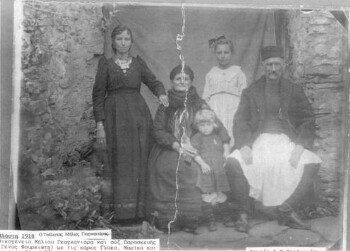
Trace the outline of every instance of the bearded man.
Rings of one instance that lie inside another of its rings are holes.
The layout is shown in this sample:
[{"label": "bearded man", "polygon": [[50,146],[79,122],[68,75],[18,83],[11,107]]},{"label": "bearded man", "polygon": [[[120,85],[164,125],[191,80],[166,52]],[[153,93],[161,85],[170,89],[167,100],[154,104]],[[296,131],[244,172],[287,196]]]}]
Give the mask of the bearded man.
[{"label": "bearded man", "polygon": [[277,215],[279,224],[301,229],[306,229],[310,226],[299,217],[295,211],[303,200],[313,192],[313,180],[317,174],[321,161],[319,157],[312,152],[313,142],[315,138],[315,121],[312,108],[302,88],[283,77],[284,67],[285,67],[283,49],[275,46],[263,47],[260,54],[265,74],[243,91],[238,109],[234,117],[233,134],[235,142],[235,150],[229,157],[225,167],[232,192],[239,206],[239,219],[235,226],[238,231],[247,232],[249,227],[248,218],[250,204],[249,196],[261,202],[265,206],[273,206],[277,208]]}]

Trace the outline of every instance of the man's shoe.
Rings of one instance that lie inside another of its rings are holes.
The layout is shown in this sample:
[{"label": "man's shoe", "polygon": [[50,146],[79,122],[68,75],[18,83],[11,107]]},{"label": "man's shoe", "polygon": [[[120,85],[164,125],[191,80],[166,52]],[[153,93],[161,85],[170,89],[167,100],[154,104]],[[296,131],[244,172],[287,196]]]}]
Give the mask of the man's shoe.
[{"label": "man's shoe", "polygon": [[292,228],[299,229],[310,229],[310,225],[302,220],[293,210],[289,215],[287,225]]},{"label": "man's shoe", "polygon": [[249,230],[249,226],[248,222],[242,221],[240,220],[236,222],[235,225],[235,230],[239,232],[242,232],[247,233]]},{"label": "man's shoe", "polygon": [[235,230],[239,232],[242,232],[247,233],[249,229],[248,218],[247,214],[246,213],[242,213],[239,218],[239,219],[235,224]]},{"label": "man's shoe", "polygon": [[289,227],[297,229],[310,229],[310,225],[302,220],[297,214],[297,213],[290,208],[283,207],[279,207],[281,208],[278,208],[278,224],[281,225],[289,226]]}]

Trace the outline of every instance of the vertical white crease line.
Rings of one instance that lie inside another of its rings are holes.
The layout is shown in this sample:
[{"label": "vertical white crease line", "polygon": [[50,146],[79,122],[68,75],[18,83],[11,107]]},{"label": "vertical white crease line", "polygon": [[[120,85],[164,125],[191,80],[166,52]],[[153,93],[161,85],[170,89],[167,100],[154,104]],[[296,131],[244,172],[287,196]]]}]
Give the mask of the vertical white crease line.
[{"label": "vertical white crease line", "polygon": [[[178,178],[179,164],[180,166],[181,157],[183,153],[181,149],[182,149],[183,141],[183,137],[186,133],[186,129],[183,125],[182,130],[183,135],[181,137],[180,148],[180,152],[178,157],[176,170],[175,175],[176,193],[175,191],[174,205],[175,209],[174,216],[173,220],[169,221],[168,226],[168,233],[167,246],[169,250],[170,248],[170,240],[171,228],[171,224],[175,223],[178,213],[178,207],[177,202],[179,189]],[[181,61],[181,77],[182,81],[185,81],[184,69],[185,65],[185,61],[184,57],[182,53],[182,47],[179,42],[183,41],[183,39],[185,36],[185,27],[186,23],[185,14],[184,4],[182,2],[181,7],[182,19],[182,23],[181,34],[177,34],[176,39],[176,47],[179,52],[180,52],[179,57]],[[184,104],[184,110],[180,116],[179,117],[181,123],[183,116],[186,116],[186,107],[188,91],[186,91],[186,94]]]},{"label": "vertical white crease line", "polygon": [[22,39],[23,31],[22,23],[23,21],[23,2],[20,0],[15,0],[14,5],[14,32],[13,36],[14,42],[14,51],[13,55],[14,59],[13,68],[13,96],[12,103],[13,105],[11,121],[11,170],[13,181],[13,190],[15,203],[17,203],[18,189],[18,160],[19,156],[20,122],[20,95],[22,75],[21,66]]},{"label": "vertical white crease line", "polygon": [[272,10],[272,15],[273,13],[272,17],[273,15],[273,30],[274,40],[274,44],[277,45],[276,29],[276,23],[275,14],[275,10]]},{"label": "vertical white crease line", "polygon": [[[349,188],[348,187],[349,171],[348,168],[350,167],[346,167],[346,161],[344,169],[346,169],[344,177],[344,186],[343,205],[342,220],[343,224],[342,231],[342,250],[348,250],[347,244],[347,240],[348,236],[347,234],[348,226],[347,228],[348,222],[348,192]],[[347,159],[347,162],[349,162],[349,154],[346,159]],[[348,133],[348,141],[350,137],[350,136]]]},{"label": "vertical white crease line", "polygon": [[[350,92],[349,85],[346,85],[346,97],[347,101],[345,103],[346,106],[344,119],[346,136],[347,136],[347,140],[345,144],[345,148],[344,152],[345,158],[343,165],[344,175],[344,190],[343,194],[342,223],[343,221],[342,228],[342,250],[348,250],[348,232],[347,234],[348,228],[348,214],[349,206],[348,208],[349,201],[348,203],[349,181],[349,174],[350,154],[349,147],[350,149],[349,141],[350,137],[349,120],[349,116]],[[349,52],[350,48],[350,26],[348,21],[347,32],[348,32],[347,49]],[[346,75],[346,83],[350,82],[349,81],[350,76],[349,78],[350,68]],[[350,61],[347,57],[347,65],[349,68]],[[349,21],[345,11],[344,10],[344,15],[347,19]]]}]

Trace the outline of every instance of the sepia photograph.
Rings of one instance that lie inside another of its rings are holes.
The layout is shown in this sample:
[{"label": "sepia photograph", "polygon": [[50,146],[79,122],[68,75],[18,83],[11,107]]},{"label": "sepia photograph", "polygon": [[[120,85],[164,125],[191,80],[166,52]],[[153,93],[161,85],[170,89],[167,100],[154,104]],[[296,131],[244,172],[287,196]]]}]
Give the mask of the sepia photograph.
[{"label": "sepia photograph", "polygon": [[251,0],[246,3],[221,1],[214,3],[207,1],[97,1],[14,0],[1,2],[1,73],[0,230],[111,230],[113,239],[158,239],[162,250],[245,250],[249,248],[302,247],[306,250],[347,250],[349,137],[349,4],[297,5],[291,2],[264,4]]}]

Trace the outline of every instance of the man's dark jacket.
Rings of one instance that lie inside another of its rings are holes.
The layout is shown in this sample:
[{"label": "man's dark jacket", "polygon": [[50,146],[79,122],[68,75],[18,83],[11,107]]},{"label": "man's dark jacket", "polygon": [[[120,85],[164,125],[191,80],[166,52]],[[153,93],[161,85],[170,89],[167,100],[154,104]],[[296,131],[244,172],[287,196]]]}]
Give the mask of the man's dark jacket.
[{"label": "man's dark jacket", "polygon": [[[289,136],[292,141],[303,146],[311,151],[315,137],[315,121],[312,108],[302,88],[295,84],[284,78],[281,78],[280,83],[280,100],[281,108],[280,115],[285,133]],[[262,76],[261,78],[243,90],[239,106],[234,118],[233,134],[235,141],[235,148],[240,148],[244,146],[251,146],[257,137],[261,132],[259,126],[264,118],[265,106],[265,99],[264,97],[266,81],[266,77]]]}]

